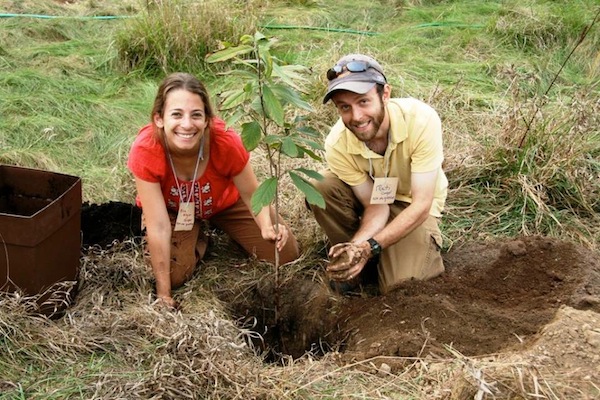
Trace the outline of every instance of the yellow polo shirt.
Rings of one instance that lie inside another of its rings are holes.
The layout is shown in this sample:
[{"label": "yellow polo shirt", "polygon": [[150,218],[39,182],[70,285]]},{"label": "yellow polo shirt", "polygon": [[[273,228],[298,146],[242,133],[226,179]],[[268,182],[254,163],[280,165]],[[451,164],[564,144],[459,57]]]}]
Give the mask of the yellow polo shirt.
[{"label": "yellow polo shirt", "polygon": [[411,203],[411,172],[419,173],[430,172],[437,169],[438,173],[433,202],[429,213],[435,217],[441,217],[447,195],[448,181],[442,169],[443,154],[441,121],[437,113],[433,108],[419,100],[410,98],[394,98],[387,103],[386,110],[390,118],[390,140],[383,156],[372,151],[349,130],[345,127],[341,119],[333,126],[325,142],[325,157],[331,171],[350,186],[356,186],[363,183],[370,177],[369,170],[374,178],[386,176],[383,168],[389,169],[387,176],[397,177],[399,181],[395,199],[401,201]]}]

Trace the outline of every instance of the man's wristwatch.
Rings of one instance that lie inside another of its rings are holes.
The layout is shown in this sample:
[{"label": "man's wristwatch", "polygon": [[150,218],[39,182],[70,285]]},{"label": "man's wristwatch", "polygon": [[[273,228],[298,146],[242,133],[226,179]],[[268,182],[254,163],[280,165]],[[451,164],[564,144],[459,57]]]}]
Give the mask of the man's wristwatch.
[{"label": "man's wristwatch", "polygon": [[375,240],[376,239],[371,238],[366,241],[369,243],[371,250],[371,255],[373,256],[377,256],[381,253],[382,249],[381,245]]}]

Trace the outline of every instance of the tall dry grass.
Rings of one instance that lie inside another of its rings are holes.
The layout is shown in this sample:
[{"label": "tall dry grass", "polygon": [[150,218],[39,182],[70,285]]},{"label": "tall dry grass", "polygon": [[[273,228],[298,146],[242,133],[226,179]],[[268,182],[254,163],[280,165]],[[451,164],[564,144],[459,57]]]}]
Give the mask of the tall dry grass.
[{"label": "tall dry grass", "polygon": [[[398,399],[561,399],[585,393],[582,386],[571,384],[568,378],[540,366],[539,353],[465,357],[449,346],[447,352],[415,358],[383,356],[353,362],[335,351],[318,358],[309,353],[298,359],[283,358],[276,364],[265,363],[262,355],[254,350],[247,339],[258,333],[239,327],[228,313],[226,305],[219,302],[211,292],[211,285],[221,285],[223,263],[230,263],[231,253],[227,254],[228,242],[217,242],[216,254],[202,265],[203,272],[175,293],[183,307],[177,312],[169,311],[154,303],[150,294],[153,283],[139,243],[128,242],[118,243],[108,250],[90,249],[83,258],[77,298],[61,318],[50,320],[32,313],[35,299],[12,294],[0,297],[0,399],[60,399],[65,398],[98,399],[114,398],[173,399],[330,399],[335,398]],[[260,278],[260,268],[250,268],[245,279],[237,284],[252,287]],[[588,322],[585,315],[573,316],[572,324],[578,325]]]}]

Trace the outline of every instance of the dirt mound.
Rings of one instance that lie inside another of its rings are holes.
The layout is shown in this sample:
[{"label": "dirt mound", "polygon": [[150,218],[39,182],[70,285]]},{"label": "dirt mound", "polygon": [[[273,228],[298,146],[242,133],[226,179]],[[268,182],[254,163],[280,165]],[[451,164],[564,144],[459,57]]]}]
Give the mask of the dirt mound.
[{"label": "dirt mound", "polygon": [[[481,243],[467,243],[444,254],[446,272],[432,281],[408,281],[387,295],[374,295],[373,287],[367,287],[358,295],[346,297],[333,294],[324,280],[321,266],[306,273],[286,278],[276,294],[271,270],[250,271],[246,268],[227,268],[214,254],[228,254],[232,257],[239,257],[227,240],[216,241],[199,275],[206,274],[212,262],[219,275],[219,282],[208,283],[219,298],[228,304],[234,318],[256,330],[258,346],[275,354],[301,356],[305,351],[319,352],[339,350],[342,360],[349,361],[381,356],[421,357],[447,355],[450,348],[467,356],[491,354],[513,350],[523,351],[531,347],[538,333],[556,317],[559,308],[566,306],[595,313],[600,312],[600,256],[571,243],[545,237],[524,237],[519,239]],[[102,206],[88,206],[83,213],[84,242],[104,244],[131,234],[139,235],[139,211],[131,206],[117,203]]]},{"label": "dirt mound", "polygon": [[424,282],[413,281],[405,283],[386,296],[348,299],[340,309],[340,330],[349,333],[345,349],[346,355],[362,359],[379,355],[412,356],[446,353],[445,348],[449,346],[467,356],[488,354],[526,347],[535,333],[552,320],[561,305],[600,312],[600,266],[599,257],[569,243],[542,237],[528,237],[502,243],[470,244],[452,250],[445,255],[446,272],[438,278]]},{"label": "dirt mound", "polygon": [[[332,293],[321,279],[293,278],[281,286],[279,305],[269,273],[258,274],[256,282],[243,285],[221,284],[214,287],[215,293],[230,306],[233,314],[246,320],[254,319],[253,326],[272,351],[298,357],[306,351],[339,350],[341,361],[350,362],[381,356],[399,356],[406,360],[416,357],[447,357],[450,349],[469,357],[528,349],[544,326],[554,319],[561,305],[596,313],[600,312],[600,257],[570,243],[543,237],[525,237],[517,240],[480,244],[467,244],[444,255],[446,267],[444,274],[430,281],[408,281],[386,295],[374,295],[373,287],[365,287],[358,295],[346,297]],[[223,282],[238,282],[249,278],[243,268],[225,271]],[[278,307],[280,316],[274,315]]]}]

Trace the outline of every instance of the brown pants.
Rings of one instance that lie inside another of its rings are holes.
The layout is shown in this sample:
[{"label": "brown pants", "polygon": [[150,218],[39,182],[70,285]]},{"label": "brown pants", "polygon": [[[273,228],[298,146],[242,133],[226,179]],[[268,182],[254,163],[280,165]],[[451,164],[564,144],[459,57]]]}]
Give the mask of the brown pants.
[{"label": "brown pants", "polygon": [[[384,294],[401,282],[412,278],[422,280],[430,279],[440,274],[444,271],[443,261],[441,255],[442,238],[437,218],[429,216],[425,222],[400,240],[382,251],[378,267],[379,287]],[[354,194],[350,186],[346,184],[329,171],[321,172],[325,179],[321,181],[314,181],[313,183],[325,199],[326,208],[322,209],[316,206],[310,206],[317,221],[324,230],[332,245],[350,241],[358,229],[364,208]],[[390,211],[389,222],[393,219],[407,207],[407,203],[397,201],[390,205]]]},{"label": "brown pants", "polygon": [[[275,243],[263,239],[259,228],[245,203],[241,199],[231,207],[212,217],[208,222],[226,233],[248,253],[255,256],[259,259],[275,263]],[[205,255],[208,244],[206,236],[202,229],[202,222],[196,220],[191,231],[173,231],[171,249],[171,280],[173,288],[179,287],[190,278],[199,262]],[[279,254],[279,263],[284,264],[299,258],[299,247],[296,239],[291,230],[285,247]],[[175,226],[176,215],[170,213],[172,227]],[[282,224],[286,224],[280,216],[279,220]],[[272,221],[276,220],[274,215],[271,215]]]}]

